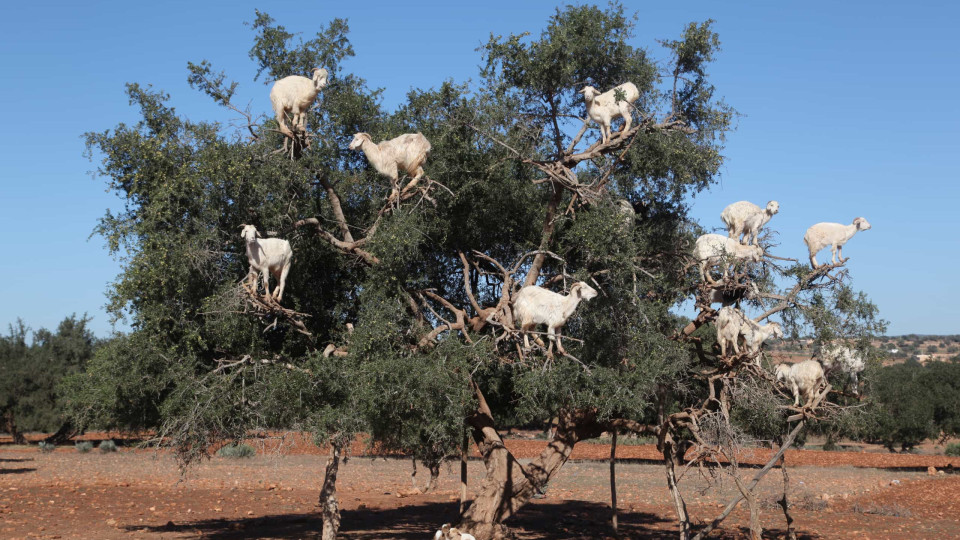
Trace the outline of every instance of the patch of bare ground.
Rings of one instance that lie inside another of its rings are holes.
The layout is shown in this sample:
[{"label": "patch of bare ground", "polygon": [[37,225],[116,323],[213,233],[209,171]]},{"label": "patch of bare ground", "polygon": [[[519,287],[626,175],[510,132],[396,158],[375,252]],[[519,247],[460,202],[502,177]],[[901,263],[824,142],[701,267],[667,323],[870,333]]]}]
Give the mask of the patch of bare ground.
[{"label": "patch of bare ground", "polygon": [[[69,447],[45,455],[30,447],[0,447],[0,538],[316,538],[321,525],[315,506],[325,460],[322,456],[268,454],[245,460],[214,458],[191,468],[183,478],[170,454],[126,449],[114,454],[80,453]],[[792,497],[798,529],[807,538],[943,538],[960,536],[960,477],[949,475],[931,477],[924,472],[856,467],[797,466],[791,469]],[[410,495],[410,461],[405,459],[353,458],[342,468],[339,487],[343,509],[343,539],[426,538],[443,522],[456,520],[459,475],[445,467],[435,493]],[[533,502],[510,522],[520,540],[606,538],[609,534],[608,464],[595,461],[573,461],[549,487],[544,498]],[[661,466],[638,461],[618,465],[621,538],[674,538],[676,529]],[[707,522],[736,491],[731,481],[720,482],[692,471],[681,481],[694,517]],[[773,472],[761,484],[762,519],[772,538],[783,531],[783,516],[773,504],[780,492],[779,473]],[[722,536],[740,538],[747,523],[746,511],[738,511],[728,520]],[[473,487],[482,476],[482,463],[472,459],[468,470]],[[851,453],[813,452],[845,458]]]}]

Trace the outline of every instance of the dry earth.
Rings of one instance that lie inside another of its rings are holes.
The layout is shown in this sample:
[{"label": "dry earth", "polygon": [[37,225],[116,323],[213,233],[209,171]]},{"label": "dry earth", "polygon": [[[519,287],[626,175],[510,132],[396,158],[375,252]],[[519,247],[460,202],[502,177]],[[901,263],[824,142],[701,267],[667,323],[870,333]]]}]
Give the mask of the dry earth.
[{"label": "dry earth", "polygon": [[[189,469],[182,478],[170,454],[124,448],[116,454],[79,453],[69,446],[44,455],[34,447],[0,446],[0,538],[221,538],[314,538],[320,527],[315,504],[325,458],[306,451],[310,445],[287,445],[283,454],[269,451],[247,460],[212,459]],[[787,454],[798,530],[806,538],[960,538],[960,477],[950,473],[928,476],[926,466],[960,466],[957,458],[866,453],[797,451]],[[343,537],[347,539],[428,538],[441,523],[456,519],[458,472],[446,467],[435,493],[400,496],[410,491],[410,462],[406,459],[354,457],[341,469],[339,491],[343,509]],[[535,500],[510,522],[520,540],[545,539],[606,538],[610,535],[608,463],[582,459],[609,456],[609,446],[581,444],[570,462],[540,500]],[[619,509],[622,538],[672,538],[676,535],[662,468],[654,462],[655,450],[649,446],[619,446],[620,455],[633,461],[618,464]],[[682,481],[692,516],[701,523],[711,520],[734,492],[732,481],[709,482],[692,469]],[[783,516],[773,502],[780,495],[781,475],[775,469],[761,483],[762,520],[770,538],[782,536]],[[742,537],[747,520],[746,511],[736,511],[722,533],[727,537]],[[508,441],[518,455],[529,457],[543,447],[543,441]],[[482,475],[482,462],[470,461],[471,489]],[[756,468],[743,471],[752,476]]]}]

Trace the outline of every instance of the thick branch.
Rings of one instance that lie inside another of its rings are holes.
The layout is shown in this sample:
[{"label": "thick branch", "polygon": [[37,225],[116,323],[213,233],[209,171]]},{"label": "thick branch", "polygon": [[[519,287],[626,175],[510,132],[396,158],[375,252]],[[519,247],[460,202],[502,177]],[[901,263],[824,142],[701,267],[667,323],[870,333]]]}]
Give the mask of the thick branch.
[{"label": "thick branch", "polygon": [[331,233],[323,229],[317,218],[305,218],[294,223],[295,228],[306,226],[312,226],[318,235],[332,246],[344,253],[359,256],[369,265],[379,264],[380,260],[368,251],[361,249],[361,246],[365,244],[365,239],[361,239],[357,241],[344,241],[337,238]]},{"label": "thick branch", "polygon": [[323,188],[327,192],[328,198],[331,204],[334,216],[336,219],[342,235],[345,242],[349,243],[353,243],[354,241],[341,206],[340,199],[334,188],[326,178],[322,175],[318,175],[317,178]]}]

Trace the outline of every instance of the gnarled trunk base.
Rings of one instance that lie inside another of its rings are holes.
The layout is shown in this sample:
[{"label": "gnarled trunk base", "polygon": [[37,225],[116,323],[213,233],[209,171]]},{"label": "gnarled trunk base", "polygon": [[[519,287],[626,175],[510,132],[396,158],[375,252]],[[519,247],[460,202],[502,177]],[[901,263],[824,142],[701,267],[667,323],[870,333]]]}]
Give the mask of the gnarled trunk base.
[{"label": "gnarled trunk base", "polygon": [[478,413],[472,416],[469,421],[486,466],[486,475],[481,483],[478,494],[457,525],[458,529],[472,534],[479,540],[487,540],[511,537],[503,522],[519,510],[535,494],[544,490],[547,484],[563,466],[569,457],[575,444],[581,439],[598,436],[602,431],[592,412],[577,411],[561,413],[557,428],[556,435],[536,459],[526,466],[521,465],[504,445],[493,424],[493,419],[480,392],[476,389],[480,402]]},{"label": "gnarled trunk base", "polygon": [[322,540],[335,540],[340,526],[340,513],[336,491],[336,483],[342,448],[338,445],[333,445],[331,456],[327,461],[323,486],[321,490],[318,502],[322,519]]}]

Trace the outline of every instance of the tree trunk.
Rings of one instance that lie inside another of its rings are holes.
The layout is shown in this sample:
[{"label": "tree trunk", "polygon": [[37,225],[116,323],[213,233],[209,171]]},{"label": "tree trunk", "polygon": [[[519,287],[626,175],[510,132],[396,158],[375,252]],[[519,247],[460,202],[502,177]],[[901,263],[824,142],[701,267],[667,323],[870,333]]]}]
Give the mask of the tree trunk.
[{"label": "tree trunk", "polygon": [[783,511],[787,526],[787,538],[790,540],[797,540],[795,529],[793,524],[794,520],[789,512],[789,503],[788,499],[789,483],[789,477],[785,463],[785,457],[781,457],[780,463],[783,479],[783,493],[782,497],[778,502]]},{"label": "tree trunk", "polygon": [[430,478],[428,483],[426,487],[422,492],[426,493],[434,489],[436,485],[440,472],[440,462],[435,462],[427,464],[430,472]]},{"label": "tree trunk", "polygon": [[612,435],[610,461],[610,478],[611,500],[611,510],[612,514],[611,518],[611,522],[614,535],[618,535],[618,520],[617,501],[616,478],[616,459],[617,433],[614,429]]},{"label": "tree trunk", "polygon": [[489,540],[502,537],[508,532],[503,522],[519,510],[536,493],[542,490],[567,461],[574,446],[579,439],[599,436],[602,431],[592,412],[561,412],[556,436],[533,462],[523,467],[507,449],[494,426],[492,415],[479,388],[473,385],[479,401],[478,411],[468,419],[484,460],[486,473],[475,499],[466,510],[457,525],[459,530],[473,534],[479,540]]},{"label": "tree trunk", "polygon": [[3,426],[3,430],[8,432],[12,437],[14,445],[24,445],[28,443],[22,433],[18,430],[13,410],[11,408],[6,410],[2,418]]},{"label": "tree trunk", "polygon": [[334,444],[331,449],[331,456],[328,460],[326,467],[323,485],[319,497],[319,503],[323,525],[322,526],[322,540],[335,540],[340,526],[340,512],[336,492],[336,483],[342,448],[340,444]]},{"label": "tree trunk", "polygon": [[66,420],[55,433],[43,440],[50,444],[59,445],[66,444],[71,439],[78,434],[78,430],[73,425],[71,421]]},{"label": "tree trunk", "polygon": [[668,484],[673,500],[677,514],[677,518],[680,526],[680,540],[687,540],[690,536],[691,531],[689,518],[684,500],[680,492],[675,473],[676,467],[676,462],[673,442],[668,434],[663,446],[662,453],[664,457],[664,462]]},{"label": "tree trunk", "polygon": [[415,478],[417,474],[417,466],[416,457],[411,458],[412,464],[411,481],[411,485],[412,489],[416,491],[420,491],[420,489],[417,485]]},{"label": "tree trunk", "polygon": [[469,442],[468,433],[465,425],[464,428],[461,449],[460,478],[460,495],[459,516],[462,517],[464,513],[467,503],[468,473],[467,468],[468,462]]},{"label": "tree trunk", "polygon": [[741,479],[737,470],[733,470],[733,474],[736,485],[746,501],[749,510],[750,520],[750,536],[751,540],[762,540],[762,527],[759,520],[759,510],[757,506],[756,497],[754,492],[746,487]]}]

